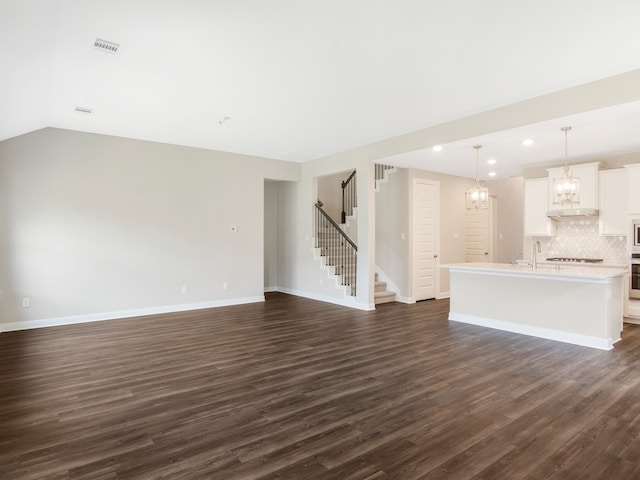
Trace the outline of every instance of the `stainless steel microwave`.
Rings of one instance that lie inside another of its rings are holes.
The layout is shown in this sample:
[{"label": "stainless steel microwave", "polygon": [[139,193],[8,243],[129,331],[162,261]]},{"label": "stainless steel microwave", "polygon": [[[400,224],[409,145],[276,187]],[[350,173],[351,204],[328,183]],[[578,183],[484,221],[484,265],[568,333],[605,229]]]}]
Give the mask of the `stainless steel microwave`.
[{"label": "stainless steel microwave", "polygon": [[638,219],[633,221],[633,246],[635,251],[638,251],[640,248],[640,219]]}]

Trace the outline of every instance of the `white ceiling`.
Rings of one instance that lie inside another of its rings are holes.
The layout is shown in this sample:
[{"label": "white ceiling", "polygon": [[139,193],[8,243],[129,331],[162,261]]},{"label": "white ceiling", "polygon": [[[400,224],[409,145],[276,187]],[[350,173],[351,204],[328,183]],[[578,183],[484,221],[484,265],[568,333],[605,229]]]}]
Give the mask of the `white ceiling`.
[{"label": "white ceiling", "polygon": [[[640,68],[640,1],[544,0],[526,4],[507,0],[321,0],[110,0],[0,0],[0,140],[49,126],[303,162],[573,86]],[[575,128],[570,137],[570,153],[594,154],[640,150],[637,138],[639,105],[629,105],[603,112],[592,112],[557,123],[551,122],[448,145],[438,158],[429,151],[409,153],[389,161],[465,176],[476,176],[471,143],[487,144],[481,153],[496,156],[499,177],[520,174],[522,167],[563,157],[564,145],[559,127],[568,122]],[[116,56],[92,48],[97,37],[122,45]],[[515,147],[524,135],[534,137],[536,144],[526,152]],[[92,115],[76,113],[77,106],[95,109]]]},{"label": "white ceiling", "polygon": [[[476,177],[476,152],[473,145],[481,145],[478,154],[478,175],[480,179],[499,179],[522,175],[523,169],[562,164],[565,160],[565,135],[561,128],[571,126],[567,136],[567,163],[572,164],[632,153],[640,152],[640,102],[631,102],[621,105],[582,113],[466,139],[442,145],[442,151],[436,152],[430,147],[386,158],[382,163],[409,168],[416,168],[466,177]],[[532,144],[527,146],[523,144],[523,140],[533,140]],[[488,164],[488,160],[496,160],[492,166]],[[496,176],[490,177],[488,172],[494,172]]]}]

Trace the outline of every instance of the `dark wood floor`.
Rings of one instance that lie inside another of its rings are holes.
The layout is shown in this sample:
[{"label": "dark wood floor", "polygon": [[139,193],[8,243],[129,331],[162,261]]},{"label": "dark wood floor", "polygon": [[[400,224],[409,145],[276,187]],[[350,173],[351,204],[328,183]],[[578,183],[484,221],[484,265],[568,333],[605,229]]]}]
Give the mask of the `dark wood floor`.
[{"label": "dark wood floor", "polygon": [[281,294],[268,294],[266,303],[0,334],[0,479],[37,479],[306,479],[625,479],[640,478],[640,326],[627,325],[621,342],[608,352],[447,322],[448,300],[382,305],[374,312],[363,312]]}]

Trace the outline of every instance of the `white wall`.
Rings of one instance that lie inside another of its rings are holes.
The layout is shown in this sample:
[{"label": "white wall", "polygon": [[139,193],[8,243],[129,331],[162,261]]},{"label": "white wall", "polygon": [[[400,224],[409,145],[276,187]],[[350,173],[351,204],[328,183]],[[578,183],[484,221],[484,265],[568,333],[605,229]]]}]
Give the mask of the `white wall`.
[{"label": "white wall", "polygon": [[522,252],[524,231],[523,223],[524,223],[523,217],[524,207],[523,203],[524,197],[524,181],[523,177],[515,177],[506,179],[487,182],[486,186],[489,190],[490,195],[497,197],[498,211],[498,223],[497,227],[498,237],[497,242],[498,248],[496,262],[505,263],[511,263],[516,256],[523,258]]},{"label": "white wall", "polygon": [[[411,236],[410,224],[412,216],[410,206],[409,170],[400,168],[396,173],[388,174],[389,182],[381,183],[379,190],[375,195],[375,207],[376,219],[375,226],[376,244],[375,261],[376,267],[397,289],[396,293],[398,297],[411,298],[411,281],[409,274]],[[400,237],[404,233],[404,240]]]},{"label": "white wall", "polygon": [[342,182],[347,179],[353,170],[318,177],[318,191],[317,198],[321,200],[324,204],[323,209],[336,223],[341,224],[342,200],[342,190],[341,186]]},{"label": "white wall", "polygon": [[[169,145],[55,129],[44,129],[0,143],[0,221],[2,237],[0,241],[0,322],[14,324],[27,321],[115,312],[134,312],[138,310],[258,300],[263,296],[263,261],[264,179],[298,180],[300,173],[299,164]],[[22,298],[30,298],[30,308],[22,308]]]},{"label": "white wall", "polygon": [[[414,169],[410,171],[411,185],[414,178],[418,178],[440,182],[440,235],[439,264],[459,263],[465,261],[465,193],[475,182],[471,179]],[[449,294],[449,269],[439,269],[440,281],[438,296],[445,296]]]},{"label": "white wall", "polygon": [[[388,183],[382,185],[375,198],[376,206],[375,241],[376,248],[375,263],[398,288],[399,297],[408,299],[413,297],[412,272],[413,267],[411,246],[412,230],[412,192],[413,180],[417,178],[440,182],[440,223],[438,255],[440,264],[465,262],[464,244],[465,232],[465,190],[473,185],[474,180],[415,169],[399,169],[397,173],[390,176]],[[449,272],[445,269],[439,269],[440,281],[437,297],[446,296],[449,292]],[[403,232],[405,239],[400,238]]]},{"label": "white wall", "polygon": [[278,285],[277,269],[278,261],[278,199],[278,182],[272,181],[265,181],[264,186],[264,285],[265,291],[275,291]]},{"label": "white wall", "polygon": [[[364,159],[346,157],[335,160],[319,160],[302,164],[301,181],[282,186],[279,208],[280,233],[285,240],[279,242],[278,259],[278,280],[282,291],[364,309],[373,309],[373,284],[375,239],[373,229],[374,224],[373,187],[373,164]],[[358,265],[357,294],[355,298],[345,298],[335,285],[320,268],[320,262],[312,257],[313,217],[313,206],[317,198],[319,178],[354,169],[358,170],[356,177],[358,197]]]},{"label": "white wall", "polygon": [[[358,295],[354,306],[369,309],[373,302],[373,279],[375,256],[375,205],[373,193],[373,161],[383,161],[388,156],[541,121],[640,99],[640,70],[541,96],[367,145],[300,165],[240,155],[52,129],[47,129],[0,142],[0,322],[16,322],[53,317],[205,303],[261,298],[264,281],[264,179],[294,180],[278,186],[278,223],[284,236],[278,244],[278,282],[292,291],[329,298],[340,298],[318,275],[318,264],[310,256],[311,208],[317,197],[316,178],[353,169],[358,170]],[[442,214],[440,263],[454,262],[464,258],[464,216]],[[441,180],[441,212],[462,211],[465,190],[471,183],[427,172],[412,171],[409,176]],[[448,290],[448,271],[441,271],[441,291]],[[31,308],[20,307],[24,297],[31,298]],[[181,286],[188,285],[188,294],[181,295]],[[238,233],[230,233],[231,224],[239,227]],[[229,290],[221,290],[224,281],[229,282]]]}]

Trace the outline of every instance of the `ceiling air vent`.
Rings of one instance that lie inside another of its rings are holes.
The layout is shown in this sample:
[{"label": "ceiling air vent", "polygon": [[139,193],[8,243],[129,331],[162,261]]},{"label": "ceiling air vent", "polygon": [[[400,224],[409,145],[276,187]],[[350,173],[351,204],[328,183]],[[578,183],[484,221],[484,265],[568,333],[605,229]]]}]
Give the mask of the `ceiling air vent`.
[{"label": "ceiling air vent", "polygon": [[118,52],[120,45],[116,43],[97,38],[94,43],[94,47],[99,50],[114,54]]},{"label": "ceiling air vent", "polygon": [[79,107],[75,107],[75,111],[80,113],[87,114],[91,114],[93,113],[93,109],[85,107],[81,107],[77,106]]}]

